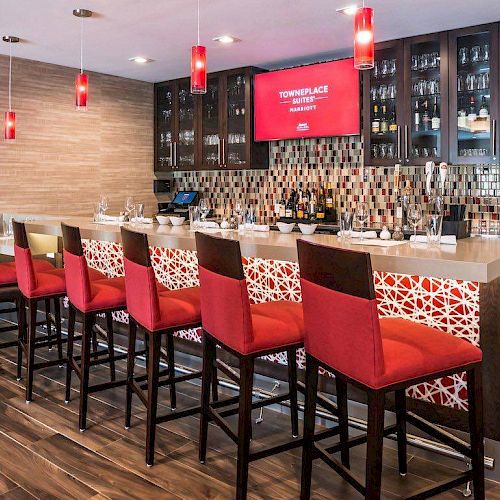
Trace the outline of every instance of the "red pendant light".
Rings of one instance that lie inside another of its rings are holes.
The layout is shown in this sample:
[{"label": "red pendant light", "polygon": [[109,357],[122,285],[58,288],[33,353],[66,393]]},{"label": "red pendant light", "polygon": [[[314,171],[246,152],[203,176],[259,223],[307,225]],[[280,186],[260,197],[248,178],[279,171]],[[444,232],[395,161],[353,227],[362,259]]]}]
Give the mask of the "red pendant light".
[{"label": "red pendant light", "polygon": [[6,141],[14,141],[16,137],[16,115],[12,108],[11,90],[12,84],[12,43],[19,43],[20,39],[14,36],[4,36],[2,41],[9,43],[9,71],[8,92],[9,110],[5,112],[4,119],[4,137]]},{"label": "red pendant light", "polygon": [[354,24],[354,66],[356,69],[363,70],[372,69],[374,66],[374,38],[373,15],[373,9],[370,7],[363,7],[356,9]]},{"label": "red pendant light", "polygon": [[72,14],[80,19],[80,73],[77,74],[75,78],[75,102],[76,110],[81,111],[86,111],[87,107],[89,88],[89,82],[88,75],[83,72],[83,20],[92,16],[93,12],[86,9],[74,9]]},{"label": "red pendant light", "polygon": [[205,94],[207,91],[207,64],[206,47],[200,44],[199,25],[200,27],[200,11],[199,0],[197,1],[197,45],[193,46],[191,52],[191,94]]}]

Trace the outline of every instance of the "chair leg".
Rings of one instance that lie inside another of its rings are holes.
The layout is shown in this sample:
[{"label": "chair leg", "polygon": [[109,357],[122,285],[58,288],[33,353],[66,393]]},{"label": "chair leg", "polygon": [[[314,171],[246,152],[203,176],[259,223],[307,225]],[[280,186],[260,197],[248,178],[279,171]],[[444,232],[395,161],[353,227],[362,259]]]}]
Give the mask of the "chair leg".
[{"label": "chair leg", "polygon": [[[336,381],[337,402],[338,412],[339,426],[340,434],[339,432],[340,443],[346,443],[349,438],[348,411],[348,406],[347,383],[339,377],[336,377],[335,381]],[[346,447],[341,449],[341,461],[344,466],[348,468],[350,467],[350,455],[349,448]]]},{"label": "chair leg", "polygon": [[[212,385],[212,401],[216,402],[219,400],[218,387],[218,369],[217,367],[215,351],[214,352],[214,361],[212,369],[211,381]],[[216,349],[216,347],[214,344],[214,349]]]},{"label": "chair leg", "polygon": [[26,335],[26,314],[25,303],[23,297],[20,297],[17,302],[18,329],[17,361],[17,380],[20,381],[22,376],[23,356],[23,345],[25,341]]},{"label": "chair leg", "polygon": [[237,476],[237,484],[236,499],[243,500],[247,498],[248,480],[249,458],[251,434],[251,413],[254,366],[254,362],[253,358],[243,356],[240,360],[240,384],[239,407],[238,436]]},{"label": "chair leg", "polygon": [[365,499],[370,500],[380,499],[381,489],[382,464],[383,446],[384,416],[384,410],[385,396],[384,392],[371,390],[368,394],[368,413],[367,446],[366,471],[366,490]]},{"label": "chair leg", "polygon": [[55,325],[57,341],[58,357],[61,363],[60,366],[61,368],[63,365],[63,349],[62,338],[61,319],[60,298],[54,298],[54,313]]},{"label": "chair leg", "polygon": [[90,372],[90,355],[93,324],[93,319],[91,314],[83,314],[82,329],[82,340],[81,363],[80,372],[81,370],[80,390],[79,428],[81,433],[86,430],[86,422],[88,402],[89,370]]},{"label": "chair leg", "polygon": [[52,348],[52,341],[50,340],[51,336],[51,330],[52,332],[51,325],[50,314],[51,310],[50,305],[50,299],[46,299],[44,300],[45,304],[45,317],[46,323],[47,335],[49,339],[48,344],[49,352]]},{"label": "chair leg", "polygon": [[75,308],[70,304],[68,314],[68,327],[67,350],[66,375],[66,386],[65,403],[69,403],[71,399],[71,389],[72,369],[73,355],[76,312]]},{"label": "chair leg", "polygon": [[31,402],[32,400],[34,369],[34,361],[35,349],[36,331],[37,309],[37,300],[29,300],[28,305],[29,313],[29,323],[27,339],[27,364],[26,387],[26,402]]},{"label": "chair leg", "polygon": [[397,423],[398,456],[399,472],[401,476],[405,476],[407,472],[407,449],[406,426],[406,393],[404,388],[395,392],[396,413]]},{"label": "chair leg", "polygon": [[314,456],[314,438],[317,394],[318,378],[318,370],[319,366],[317,360],[309,354],[306,354],[306,362],[305,385],[306,392],[305,397],[303,441],[302,460],[301,487],[300,499],[305,500],[310,498],[312,470],[312,464]]},{"label": "chair leg", "polygon": [[[168,374],[170,379],[173,379],[175,376],[175,363],[174,340],[173,333],[167,333],[166,340],[168,368]],[[171,409],[173,412],[176,408],[176,391],[175,382],[170,385],[170,403]]]},{"label": "chair leg", "polygon": [[146,464],[151,467],[154,463],[154,456],[156,425],[156,421],[158,394],[160,353],[161,335],[151,335],[149,343],[149,355],[147,371],[148,371],[148,389],[147,412],[147,425],[146,448]]},{"label": "chair leg", "polygon": [[215,357],[216,359],[215,345],[205,332],[203,332],[203,355],[202,378],[201,400],[200,423],[199,450],[199,461],[204,464],[206,460],[208,426],[210,418],[209,414],[210,394],[210,387],[214,371]]},{"label": "chair leg", "polygon": [[113,320],[112,313],[107,311],[106,315],[107,329],[107,339],[109,354],[110,371],[110,375],[111,381],[115,381],[116,379],[115,357],[114,354],[114,341]]},{"label": "chair leg", "polygon": [[[93,357],[96,361],[98,358],[98,353],[97,355],[98,347],[98,341],[96,328],[92,327],[90,333],[92,341],[92,345]],[[92,318],[92,323],[93,325],[96,321],[96,317]]]},{"label": "chair leg", "polygon": [[467,388],[468,392],[470,439],[472,455],[471,460],[473,475],[474,497],[477,500],[485,499],[484,466],[483,404],[482,395],[482,377],[481,368],[477,367],[467,372]]},{"label": "chair leg", "polygon": [[133,393],[132,386],[134,379],[135,362],[136,352],[135,348],[137,331],[137,325],[130,315],[129,318],[129,335],[127,357],[127,374],[126,397],[125,429],[129,429],[131,425],[131,415],[132,397]]},{"label": "chair leg", "polygon": [[298,437],[299,432],[298,427],[298,413],[297,390],[297,372],[296,349],[292,348],[287,350],[288,373],[288,377],[290,401],[291,426],[292,432],[292,437]]}]

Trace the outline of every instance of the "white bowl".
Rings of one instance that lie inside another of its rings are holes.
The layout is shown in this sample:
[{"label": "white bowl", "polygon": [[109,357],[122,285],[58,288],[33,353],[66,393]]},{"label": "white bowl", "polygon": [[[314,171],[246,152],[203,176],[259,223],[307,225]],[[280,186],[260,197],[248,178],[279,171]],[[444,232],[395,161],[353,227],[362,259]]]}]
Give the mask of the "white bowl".
[{"label": "white bowl", "polygon": [[170,220],[173,226],[181,226],[184,222],[185,221],[185,217],[175,216],[170,216]]},{"label": "white bowl", "polygon": [[166,225],[170,223],[170,216],[158,215],[156,215],[156,219],[157,219],[159,224],[162,225]]},{"label": "white bowl", "polygon": [[315,231],[318,225],[319,224],[301,224],[299,223],[298,225],[301,232],[305,235],[312,235]]},{"label": "white bowl", "polygon": [[295,226],[295,223],[289,223],[277,222],[277,226],[280,232],[287,234],[291,233],[293,230]]}]

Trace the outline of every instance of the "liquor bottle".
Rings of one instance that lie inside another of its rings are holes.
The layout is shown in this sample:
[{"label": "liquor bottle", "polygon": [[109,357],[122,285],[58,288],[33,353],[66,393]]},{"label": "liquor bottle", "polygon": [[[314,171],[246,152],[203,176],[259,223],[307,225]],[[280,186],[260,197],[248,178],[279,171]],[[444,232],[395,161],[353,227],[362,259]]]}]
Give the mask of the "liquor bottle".
[{"label": "liquor bottle", "polygon": [[328,221],[332,221],[333,219],[334,213],[334,198],[332,184],[328,182],[328,187],[325,202],[325,217]]},{"label": "liquor bottle", "polygon": [[414,115],[414,125],[415,131],[419,131],[420,127],[420,114],[418,98],[415,102]]},{"label": "liquor bottle", "polygon": [[475,96],[471,95],[469,103],[469,108],[467,118],[470,127],[477,118],[476,105]]},{"label": "liquor bottle", "polygon": [[303,194],[301,190],[299,190],[296,213],[297,213],[297,218],[299,219],[303,219],[304,217],[304,203]]},{"label": "liquor bottle", "polygon": [[458,120],[457,124],[459,129],[463,129],[467,128],[467,112],[464,105],[464,101],[462,97],[461,101],[461,105],[458,114]]},{"label": "liquor bottle", "polygon": [[316,213],[316,217],[319,221],[323,221],[325,218],[325,192],[323,184],[321,184],[319,190],[317,204]]},{"label": "liquor bottle", "polygon": [[279,216],[281,218],[286,217],[286,202],[284,196],[283,196],[280,203]]},{"label": "liquor bottle", "polygon": [[392,112],[390,116],[389,123],[389,132],[393,133],[397,133],[398,127],[397,128],[396,116],[395,112]]},{"label": "liquor bottle", "polygon": [[384,104],[382,107],[382,114],[380,122],[380,133],[383,134],[387,133],[389,127],[387,114],[386,107]]},{"label": "liquor bottle", "polygon": [[293,188],[292,187],[292,191],[291,191],[286,205],[285,216],[287,218],[291,218],[293,217],[295,201],[295,192]]},{"label": "liquor bottle", "polygon": [[428,106],[428,100],[425,100],[423,104],[424,112],[423,110],[422,119],[422,127],[424,131],[426,131],[430,130],[431,126],[431,119],[429,115]]},{"label": "liquor bottle", "polygon": [[375,104],[373,108],[373,117],[372,121],[371,130],[373,134],[379,134],[380,132],[380,123],[379,110],[378,105]]},{"label": "liquor bottle", "polygon": [[317,200],[317,196],[315,188],[313,188],[311,194],[310,201],[309,199],[308,211],[309,219],[314,219],[316,215]]},{"label": "liquor bottle", "polygon": [[434,98],[434,103],[432,116],[431,121],[432,130],[439,130],[440,128],[440,118],[437,97]]},{"label": "liquor bottle", "polygon": [[483,96],[482,99],[479,113],[479,117],[484,118],[489,118],[489,108],[485,96]]}]

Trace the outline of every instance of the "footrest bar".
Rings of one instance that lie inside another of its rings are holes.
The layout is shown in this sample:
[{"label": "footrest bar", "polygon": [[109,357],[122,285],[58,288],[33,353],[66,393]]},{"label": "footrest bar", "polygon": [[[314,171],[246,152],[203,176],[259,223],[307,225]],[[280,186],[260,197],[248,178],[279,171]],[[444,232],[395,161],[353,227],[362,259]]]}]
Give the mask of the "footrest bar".
[{"label": "footrest bar", "polygon": [[156,423],[163,423],[167,422],[181,418],[194,415],[200,413],[202,407],[198,406],[191,407],[158,417],[157,416]]},{"label": "footrest bar", "polygon": [[473,480],[473,471],[467,471],[454,478],[450,480],[444,480],[430,487],[423,488],[412,495],[406,498],[406,500],[419,500],[429,498],[444,492]]},{"label": "footrest bar", "polygon": [[212,408],[209,408],[209,414],[211,419],[215,421],[228,436],[232,439],[234,443],[238,444],[238,437],[233,431],[225,420],[219,414],[219,413]]}]

